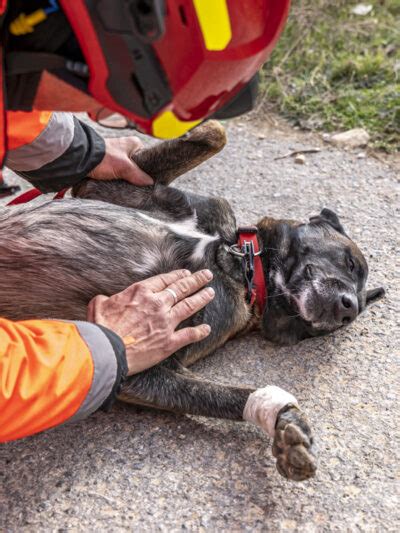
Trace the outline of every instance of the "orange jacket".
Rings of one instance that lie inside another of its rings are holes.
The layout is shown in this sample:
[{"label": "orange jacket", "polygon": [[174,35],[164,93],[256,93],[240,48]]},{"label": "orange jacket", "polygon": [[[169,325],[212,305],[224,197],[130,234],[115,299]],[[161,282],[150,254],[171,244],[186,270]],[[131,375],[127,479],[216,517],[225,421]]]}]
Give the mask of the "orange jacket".
[{"label": "orange jacket", "polygon": [[20,112],[18,111],[7,111],[7,147],[8,151],[17,149],[25,145],[29,145],[44,132],[49,124],[53,112],[43,111]]},{"label": "orange jacket", "polygon": [[[111,331],[90,323],[46,320],[34,320],[15,322],[0,318],[0,442],[21,438],[72,420],[76,420],[87,416],[99,408],[111,402],[126,371],[125,349],[122,340]],[[8,112],[5,125],[3,149],[8,149],[6,156],[6,165],[29,180],[44,191],[57,190],[73,184],[99,163],[104,154],[104,142],[95,132],[69,114],[44,112]]]},{"label": "orange jacket", "polygon": [[46,320],[35,320],[16,322],[0,318],[0,442],[24,437],[52,427],[70,420],[76,420],[86,417],[102,406],[112,401],[113,396],[126,370],[123,342],[112,332],[90,323]]}]

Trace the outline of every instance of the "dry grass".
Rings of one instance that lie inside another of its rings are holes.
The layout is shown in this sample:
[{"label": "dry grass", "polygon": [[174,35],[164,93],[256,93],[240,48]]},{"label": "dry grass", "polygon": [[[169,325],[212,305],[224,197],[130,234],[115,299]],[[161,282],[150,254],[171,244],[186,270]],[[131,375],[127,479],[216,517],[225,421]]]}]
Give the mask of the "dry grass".
[{"label": "dry grass", "polygon": [[373,6],[372,12],[364,17],[351,14],[352,7],[359,2],[338,0],[294,0],[288,23],[279,43],[263,71],[263,101],[266,106],[277,110],[287,118],[303,128],[327,131],[337,131],[357,127],[365,127],[372,136],[373,146],[392,152],[400,148],[400,0],[364,0]]}]

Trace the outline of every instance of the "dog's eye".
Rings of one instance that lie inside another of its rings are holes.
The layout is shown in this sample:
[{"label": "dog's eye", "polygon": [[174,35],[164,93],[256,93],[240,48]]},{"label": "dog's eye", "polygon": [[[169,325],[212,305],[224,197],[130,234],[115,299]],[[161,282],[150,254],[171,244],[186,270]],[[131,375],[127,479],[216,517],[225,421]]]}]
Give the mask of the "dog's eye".
[{"label": "dog's eye", "polygon": [[355,267],[355,263],[353,259],[351,258],[349,258],[349,263],[348,261],[349,267],[350,272],[353,272]]}]

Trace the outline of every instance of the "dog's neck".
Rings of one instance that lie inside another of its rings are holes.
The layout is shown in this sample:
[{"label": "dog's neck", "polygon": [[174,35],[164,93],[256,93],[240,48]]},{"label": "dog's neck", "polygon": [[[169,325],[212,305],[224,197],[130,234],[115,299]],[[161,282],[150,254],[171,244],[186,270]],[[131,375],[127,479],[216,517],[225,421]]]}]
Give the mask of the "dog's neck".
[{"label": "dog's neck", "polygon": [[263,250],[262,259],[269,292],[274,293],[275,285],[272,274],[274,273],[275,267],[281,258],[284,258],[288,255],[291,242],[293,229],[297,227],[300,223],[295,221],[289,220],[276,219],[265,217],[256,224],[259,234],[260,248]]},{"label": "dog's neck", "polygon": [[[276,288],[273,278],[271,274],[279,257],[286,253],[285,247],[289,245],[289,232],[291,226],[298,223],[284,220],[278,220],[270,218],[264,218],[256,224],[258,231],[257,237],[259,242],[259,246],[262,251],[261,258],[267,287],[268,297],[274,293]],[[241,258],[233,255],[229,251],[229,247],[234,243],[230,241],[221,247],[217,255],[217,262],[223,271],[236,281],[243,285],[243,271]]]},{"label": "dog's neck", "polygon": [[[268,219],[268,226],[265,218],[256,226],[258,230],[257,238],[261,252],[261,264],[265,280],[267,299],[270,297],[270,291],[272,295],[276,292],[275,284],[270,270],[275,263],[283,242],[282,233],[282,221],[272,219]],[[233,243],[236,251],[241,252],[241,246],[236,243],[229,242],[229,244],[222,246],[217,254],[217,262],[221,269],[232,279],[244,287],[243,296],[247,301],[249,294],[245,277],[242,257],[236,255],[232,248]],[[256,300],[251,307],[253,316],[261,320],[261,315]]]},{"label": "dog's neck", "polygon": [[278,220],[270,218],[264,218],[257,224],[264,253],[262,258],[268,291],[267,305],[258,323],[264,337],[277,344],[294,344],[308,336],[304,320],[300,318],[282,293],[282,289],[276,285],[277,274],[282,264],[288,257],[293,237],[293,232],[300,223],[292,220]]}]

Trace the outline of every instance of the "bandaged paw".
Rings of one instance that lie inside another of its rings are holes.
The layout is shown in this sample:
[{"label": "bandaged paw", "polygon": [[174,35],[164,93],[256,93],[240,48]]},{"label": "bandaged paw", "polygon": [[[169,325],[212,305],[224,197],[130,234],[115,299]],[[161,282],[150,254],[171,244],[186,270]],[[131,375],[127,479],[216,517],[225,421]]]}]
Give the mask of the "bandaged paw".
[{"label": "bandaged paw", "polygon": [[243,419],[254,423],[261,427],[272,439],[275,434],[275,428],[277,416],[280,410],[289,404],[298,406],[296,398],[292,395],[279,387],[273,386],[268,386],[257,390],[250,395],[246,403],[243,413]]}]

